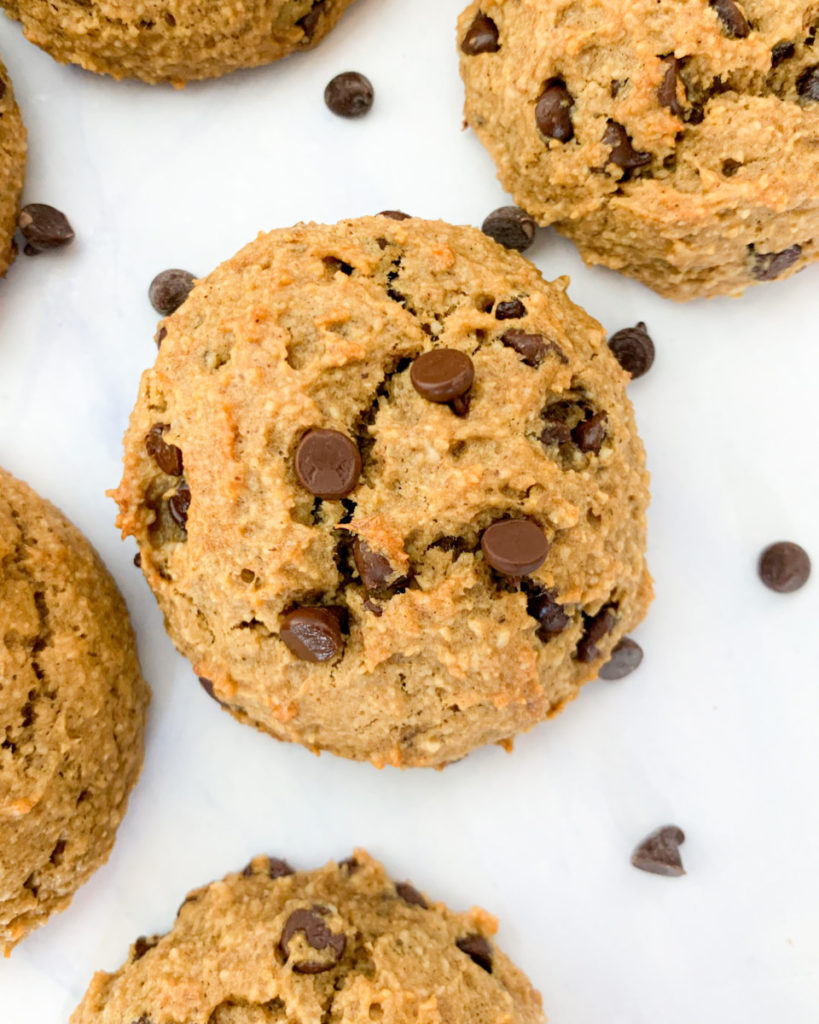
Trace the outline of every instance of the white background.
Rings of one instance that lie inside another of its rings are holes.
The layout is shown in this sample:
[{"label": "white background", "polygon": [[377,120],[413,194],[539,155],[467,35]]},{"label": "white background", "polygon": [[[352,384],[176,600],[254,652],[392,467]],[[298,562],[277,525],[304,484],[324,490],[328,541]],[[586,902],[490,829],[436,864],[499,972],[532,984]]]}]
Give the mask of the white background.
[{"label": "white background", "polygon": [[[320,48],[270,67],[178,91],[119,82],[56,65],[3,20],[0,44],[31,134],[26,201],[48,202],[67,212],[78,234],[74,245],[58,253],[18,261],[0,287],[0,463],[54,501],[92,538],[122,587],[134,616],[145,673],[154,690],[145,768],[111,858],[62,914],[24,942],[0,968],[1,1024],[64,1024],[95,969],[118,967],[135,935],[168,929],[186,891],[269,851],[307,868],[365,845],[394,873],[459,909],[478,902],[500,916],[499,942],[539,986],[552,1024],[815,1024],[819,1016],[819,629],[819,506],[817,405],[819,266],[736,299],[675,305],[608,271],[584,269],[571,244],[544,230],[529,254],[548,277],[571,273],[570,295],[612,330],[645,319],[658,345],[656,367],[630,388],[653,474],[649,556],[658,598],[637,636],[647,655],[640,671],[619,683],[593,683],[563,715],[519,740],[513,755],[489,748],[444,771],[384,771],[277,743],[235,722],[206,697],[166,637],[154,601],[113,525],[115,509],[104,492],[120,480],[120,442],[142,369],[154,359],[154,315],[145,293],[155,272],[174,265],[204,275],[259,231],[309,218],[325,222],[389,208],[473,225],[506,199],[476,138],[461,131],[461,91],[452,31],[462,0],[359,0]],[[775,596],[754,575],[758,551],[776,539],[794,539],[814,553],[817,576],[800,594]],[[686,878],[666,879],[639,873],[628,864],[632,847],[650,830],[669,821],[686,829]],[[335,119],[322,104],[323,85],[337,72],[353,68],[372,77],[377,106],[360,122]]]}]

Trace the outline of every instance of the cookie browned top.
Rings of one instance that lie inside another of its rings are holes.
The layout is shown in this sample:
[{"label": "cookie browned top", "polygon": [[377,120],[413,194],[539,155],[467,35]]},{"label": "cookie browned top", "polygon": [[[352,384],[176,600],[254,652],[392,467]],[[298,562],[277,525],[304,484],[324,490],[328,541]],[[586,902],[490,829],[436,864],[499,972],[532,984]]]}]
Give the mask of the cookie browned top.
[{"label": "cookie browned top", "polygon": [[98,972],[71,1020],[72,1024],[262,1024],[383,1021],[393,1024],[415,1024],[419,1021],[479,1024],[544,1024],[539,992],[493,943],[496,921],[477,907],[462,915],[427,900],[408,883],[394,883],[375,860],[359,849],[351,859],[310,872],[294,872],[284,861],[257,856],[245,870],[189,894],[168,934],[137,939],[127,963],[113,974]]},{"label": "cookie browned top", "polygon": [[[197,285],[183,306],[161,325],[158,361],[144,375],[126,439],[119,523],[141,546],[143,571],[159,599],[172,638],[224,704],[274,735],[380,764],[439,764],[528,727],[570,699],[644,613],[650,588],[643,558],[648,479],[622,372],[609,351],[601,327],[567,299],[564,280],[548,285],[533,266],[474,229],[380,216],[326,226],[311,224],[263,235]],[[488,528],[506,520],[530,520],[527,527],[492,532]],[[437,380],[433,354],[452,366]]]},{"label": "cookie browned top", "polygon": [[13,237],[15,232],[20,198],[22,192],[26,155],[26,133],[14,95],[8,73],[0,60],[0,278],[4,275],[15,255]]}]

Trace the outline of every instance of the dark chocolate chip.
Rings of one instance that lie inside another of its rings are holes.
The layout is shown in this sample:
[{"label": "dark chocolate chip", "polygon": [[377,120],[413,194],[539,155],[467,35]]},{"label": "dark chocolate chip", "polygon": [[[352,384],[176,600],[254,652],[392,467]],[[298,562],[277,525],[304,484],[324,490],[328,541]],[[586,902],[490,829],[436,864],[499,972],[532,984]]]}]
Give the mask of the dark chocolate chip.
[{"label": "dark chocolate chip", "polygon": [[552,592],[544,589],[539,589],[531,595],[527,603],[527,613],[537,620],[539,624],[536,634],[538,638],[545,642],[562,632],[568,625],[570,621],[563,608],[555,599]]},{"label": "dark chocolate chip", "polygon": [[423,909],[428,909],[428,903],[422,894],[409,882],[396,883],[396,893],[408,904],[417,906]]},{"label": "dark chocolate chip", "polygon": [[492,973],[493,958],[492,947],[484,936],[477,934],[471,934],[463,938],[456,940],[456,946],[473,960],[479,967],[488,972]]},{"label": "dark chocolate chip", "polygon": [[734,38],[746,38],[749,33],[749,25],[746,17],[739,5],[733,0],[709,0],[710,6],[714,8],[722,24],[725,34]]},{"label": "dark chocolate chip", "polygon": [[540,440],[544,447],[549,447],[555,445],[559,445],[568,444],[571,439],[571,431],[567,424],[558,420],[554,420],[547,423],[540,436]]},{"label": "dark chocolate chip", "polygon": [[280,630],[280,637],[291,651],[300,659],[311,662],[325,662],[336,656],[343,648],[342,632],[338,614],[334,610],[320,606],[308,606],[295,609],[284,616]]},{"label": "dark chocolate chip", "polygon": [[136,568],[141,568],[142,564],[142,557],[141,552],[137,552],[133,559],[133,563]]},{"label": "dark chocolate chip", "polygon": [[395,571],[386,557],[370,548],[366,541],[357,537],[352,546],[354,560],[362,582],[368,592],[378,594],[389,590],[391,582],[395,576]]},{"label": "dark chocolate chip", "polygon": [[772,67],[777,67],[783,62],[793,57],[795,52],[795,45],[791,42],[783,41],[778,43],[772,48],[771,59]]},{"label": "dark chocolate chip", "polygon": [[804,586],[811,574],[811,561],[806,551],[800,546],[792,542],[783,541],[772,544],[763,551],[759,559],[758,568],[759,575],[763,583],[772,590],[782,593],[789,593],[797,590]]},{"label": "dark chocolate chip", "polygon": [[151,949],[157,945],[158,939],[153,937],[149,938],[145,936],[140,936],[134,941],[131,959],[133,963],[140,959]]},{"label": "dark chocolate chip", "polygon": [[613,629],[616,622],[616,617],[612,608],[605,607],[593,617],[585,616],[585,630],[578,644],[576,655],[577,660],[585,664],[591,663],[601,656],[597,644]]},{"label": "dark chocolate chip", "polygon": [[651,153],[635,150],[631,139],[623,125],[613,120],[609,119],[603,139],[604,144],[610,147],[609,161],[626,171],[631,171],[650,163],[652,158]]},{"label": "dark chocolate chip", "polygon": [[802,247],[797,244],[777,253],[754,253],[754,261],[751,272],[758,281],[770,281],[777,278],[797,262],[801,255]]},{"label": "dark chocolate chip", "polygon": [[35,203],[26,205],[21,209],[18,219],[18,226],[25,241],[24,253],[30,256],[66,245],[74,239],[75,234],[69,222],[63,213],[50,205]]},{"label": "dark chocolate chip", "polygon": [[155,310],[163,316],[167,316],[173,313],[184,303],[194,286],[195,278],[191,273],[181,269],[175,268],[159,272],[149,286],[149,298]]},{"label": "dark chocolate chip", "polygon": [[483,53],[493,53],[499,51],[499,35],[497,26],[493,20],[479,11],[461,42],[461,51],[468,56],[473,56]]},{"label": "dark chocolate chip", "polygon": [[537,225],[533,218],[518,206],[504,206],[493,211],[483,220],[482,231],[487,235],[506,248],[524,252],[532,243],[535,237]]},{"label": "dark chocolate chip", "polygon": [[222,702],[216,696],[213,684],[211,680],[207,678],[199,676],[198,680],[202,688],[210,698],[221,704]]},{"label": "dark chocolate chip", "polygon": [[547,83],[535,106],[535,121],[539,132],[546,138],[553,138],[562,143],[570,141],[574,135],[571,111],[574,101],[567,89],[564,82],[560,80],[553,80]]},{"label": "dark chocolate chip", "polygon": [[175,494],[171,496],[168,502],[168,507],[172,520],[181,528],[186,530],[189,509],[191,501],[191,492],[186,482],[183,480],[180,484]]},{"label": "dark chocolate chip", "polygon": [[523,303],[518,299],[505,301],[499,302],[496,308],[495,315],[496,319],[500,320],[517,319],[524,318],[527,314],[527,310]]},{"label": "dark chocolate chip", "polygon": [[632,379],[640,378],[652,367],[655,357],[655,347],[644,322],[639,322],[635,327],[622,329],[616,332],[608,341],[609,347],[624,370],[630,374]]},{"label": "dark chocolate chip", "polygon": [[659,828],[644,839],[631,855],[631,864],[642,871],[676,878],[685,874],[680,854],[679,847],[685,840],[684,832],[676,826],[671,825]]},{"label": "dark chocolate chip", "polygon": [[542,363],[548,352],[553,346],[557,348],[552,341],[547,343],[542,334],[525,332],[517,329],[510,329],[502,335],[501,340],[504,345],[513,349],[521,358],[524,363],[532,367],[537,367]]},{"label": "dark chocolate chip", "polygon": [[607,413],[600,411],[589,418],[578,423],[571,432],[574,442],[582,452],[598,455],[607,434]]},{"label": "dark chocolate chip", "polygon": [[353,856],[351,856],[339,862],[338,863],[338,868],[349,875],[354,873],[360,866],[359,861]]},{"label": "dark chocolate chip", "polygon": [[618,680],[630,674],[639,667],[643,659],[643,652],[641,647],[629,637],[625,637],[614,647],[609,661],[602,666],[599,673],[599,677],[608,681]]},{"label": "dark chocolate chip", "polygon": [[325,266],[334,273],[340,272],[347,276],[352,275],[355,268],[350,264],[334,256],[327,256],[322,259]]},{"label": "dark chocolate chip", "polygon": [[362,466],[360,453],[354,442],[344,434],[334,430],[314,429],[304,435],[297,448],[294,463],[297,476],[302,485],[311,493],[323,499],[339,499],[351,493],[359,481]]},{"label": "dark chocolate chip", "polygon": [[294,962],[292,968],[294,972],[304,974],[317,974],[330,970],[338,964],[342,958],[346,945],[346,935],[332,933],[320,915],[328,912],[326,908],[317,906],[312,909],[297,909],[288,918],[283,930],[279,945],[280,951],[286,963],[290,958],[289,944],[296,933],[301,932],[310,946],[318,952],[326,951],[328,959],[316,960],[305,960]]},{"label": "dark chocolate chip", "polygon": [[411,216],[399,210],[385,210],[376,215],[381,216],[397,221],[401,221],[412,218]]},{"label": "dark chocolate chip", "polygon": [[154,337],[155,345],[156,343],[157,348],[160,348],[162,343],[167,335],[167,328],[162,325],[157,332]]},{"label": "dark chocolate chip", "polygon": [[[283,877],[289,876],[295,873],[293,868],[283,859],[268,856],[257,860],[263,860],[264,864],[264,872],[269,878],[274,880]],[[242,873],[244,877],[251,877],[256,873],[254,869],[254,863],[252,860],[245,868]]]},{"label": "dark chocolate chip", "polygon": [[163,435],[169,428],[169,424],[158,424],[153,425],[145,439],[145,446],[148,454],[162,471],[171,476],[181,476],[183,471],[183,460],[181,451],[177,446],[164,442]]},{"label": "dark chocolate chip", "polygon": [[681,117],[683,113],[683,108],[679,101],[678,94],[678,78],[679,60],[673,56],[668,56],[662,59],[666,67],[666,72],[662,82],[658,89],[658,98],[660,105],[669,108],[674,116]]},{"label": "dark chocolate chip", "polygon": [[1,101],[6,92],[6,83],[0,77],[0,99]]},{"label": "dark chocolate chip", "polygon": [[372,108],[374,99],[374,91],[370,80],[362,74],[357,72],[344,72],[334,77],[325,88],[324,97],[326,105],[336,115],[347,118],[355,118],[363,116]]},{"label": "dark chocolate chip", "polygon": [[819,65],[815,65],[806,69],[800,76],[797,83],[798,93],[802,98],[813,101],[819,101]]},{"label": "dark chocolate chip", "polygon": [[490,566],[500,573],[513,579],[518,579],[538,569],[545,561],[549,548],[549,542],[539,525],[529,519],[509,519],[495,523],[484,531],[481,540],[481,547],[483,554]]},{"label": "dark chocolate chip", "polygon": [[742,163],[731,158],[728,158],[723,161],[721,169],[722,173],[725,177],[731,177],[735,175],[739,169],[743,166]]},{"label": "dark chocolate chip", "polygon": [[307,39],[311,41],[325,8],[325,0],[317,0],[309,12],[300,19],[297,23],[303,30]]},{"label": "dark chocolate chip", "polygon": [[474,378],[474,368],[471,358],[466,354],[458,350],[447,348],[436,348],[422,354],[414,360],[410,373],[411,381],[415,389],[423,398],[436,403],[446,403],[465,395],[472,385]]}]

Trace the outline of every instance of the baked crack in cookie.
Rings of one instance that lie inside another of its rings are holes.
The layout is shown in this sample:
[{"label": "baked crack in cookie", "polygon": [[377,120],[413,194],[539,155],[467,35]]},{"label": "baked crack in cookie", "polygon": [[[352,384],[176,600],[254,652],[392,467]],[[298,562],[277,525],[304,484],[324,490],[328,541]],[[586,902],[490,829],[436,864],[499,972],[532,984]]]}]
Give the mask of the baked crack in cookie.
[{"label": "baked crack in cookie", "polygon": [[738,295],[750,285],[788,276],[817,258],[819,241],[819,5],[813,0],[593,0],[484,0],[470,4],[458,21],[458,46],[466,92],[465,117],[496,162],[501,183],[541,224],[552,224],[576,243],[586,263],[601,264],[637,278],[664,296],[680,300],[721,294]]},{"label": "baked crack in cookie", "polygon": [[350,859],[312,872],[295,872],[284,860],[256,856],[246,869],[188,894],[169,933],[136,939],[127,963],[114,973],[97,972],[70,1024],[267,1024],[376,1021],[403,1022],[475,1021],[479,1024],[545,1024],[540,995],[495,944],[496,920],[478,907],[462,915],[429,901],[408,882],[394,883],[366,852],[357,849]]},{"label": "baked crack in cookie", "polygon": [[127,611],[111,577],[84,537],[56,508],[4,471],[0,470],[0,827],[0,947],[7,951],[55,912],[66,908],[76,890],[106,861],[142,763],[144,726],[150,690],[142,679]]},{"label": "baked crack in cookie", "polygon": [[26,134],[7,71],[0,60],[0,277],[4,276],[16,254],[14,238],[23,183],[26,158]]},{"label": "baked crack in cookie", "polygon": [[642,619],[652,592],[644,561],[647,475],[622,372],[598,324],[566,298],[567,279],[548,285],[532,265],[474,229],[382,215],[328,226],[310,224],[264,234],[196,285],[182,306],[160,324],[157,364],[145,373],[127,433],[118,525],[139,542],[142,569],[162,608],[170,635],[211,694],[236,716],[283,739],[382,765],[442,765],[483,744],[507,740],[555,712],[594,676],[619,640]]},{"label": "baked crack in cookie", "polygon": [[94,72],[109,74],[116,78],[137,78],[152,84],[163,82],[182,85],[187,81],[217,77],[238,69],[267,64],[296,51],[313,47],[330,31],[353,0],[245,0],[235,5],[218,0],[79,0],[0,0],[7,13],[22,23],[25,36],[61,63],[74,63]]}]

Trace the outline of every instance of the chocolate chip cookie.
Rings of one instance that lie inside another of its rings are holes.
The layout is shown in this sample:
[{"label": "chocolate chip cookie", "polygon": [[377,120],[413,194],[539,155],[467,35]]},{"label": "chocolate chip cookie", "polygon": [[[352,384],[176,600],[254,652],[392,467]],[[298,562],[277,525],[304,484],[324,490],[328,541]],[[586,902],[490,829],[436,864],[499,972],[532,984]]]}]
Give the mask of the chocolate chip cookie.
[{"label": "chocolate chip cookie", "polygon": [[819,49],[816,45],[819,11],[814,0],[784,0],[775,4],[758,0],[584,0],[474,0],[457,23],[459,55],[466,92],[465,117],[496,161],[501,182],[528,213],[574,240],[587,263],[602,264],[639,279],[663,295],[679,300],[721,294],[738,295],[752,284],[787,277],[819,255]]},{"label": "chocolate chip cookie", "polygon": [[4,276],[16,253],[14,237],[23,182],[26,157],[26,134],[7,71],[0,60],[0,277]]},{"label": "chocolate chip cookie", "polygon": [[272,1024],[289,1021],[386,1021],[402,1024],[445,1021],[473,1021],[477,1024],[544,1024],[541,997],[521,971],[499,950],[493,938],[497,925],[493,917],[477,907],[464,914],[451,912],[442,902],[431,903],[408,882],[393,882],[378,863],[358,849],[351,859],[310,872],[295,872],[284,860],[257,856],[244,871],[189,893],[169,933],[136,939],[127,962],[114,973],[97,972],[70,1024],[171,1024]]},{"label": "chocolate chip cookie", "polygon": [[181,307],[160,324],[157,364],[144,375],[125,441],[124,477],[116,492],[120,527],[139,541],[142,570],[160,602],[170,635],[213,697],[236,716],[283,739],[382,765],[442,765],[485,743],[505,741],[559,710],[598,670],[622,636],[642,620],[652,592],[644,561],[647,474],[622,371],[599,325],[566,297],[566,278],[549,285],[529,262],[475,230],[391,214],[324,226],[311,224],[265,234],[197,284]]},{"label": "chocolate chip cookie", "polygon": [[0,469],[0,753],[0,947],[7,951],[55,912],[65,908],[80,885],[106,861],[142,763],[144,723],[150,693],[141,675],[127,611],[112,579],[84,537],[59,511],[15,478]]},{"label": "chocolate chip cookie", "polygon": [[178,85],[193,80],[217,77],[235,70],[265,64],[317,44],[330,31],[353,0],[249,0],[235,5],[219,0],[108,0],[0,0],[8,15],[21,21],[26,37],[62,63],[76,63],[89,70],[122,78],[137,78],[150,83],[168,82]]}]

